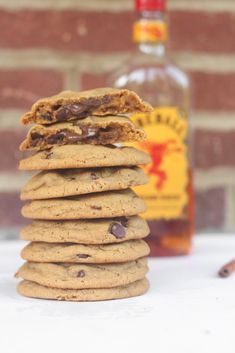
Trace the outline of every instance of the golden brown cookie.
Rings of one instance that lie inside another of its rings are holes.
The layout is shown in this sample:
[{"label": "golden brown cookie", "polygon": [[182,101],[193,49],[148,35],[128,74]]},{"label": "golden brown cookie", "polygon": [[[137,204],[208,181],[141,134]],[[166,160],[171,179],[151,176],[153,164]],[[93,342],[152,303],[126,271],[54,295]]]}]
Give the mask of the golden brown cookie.
[{"label": "golden brown cookie", "polygon": [[22,215],[27,218],[50,220],[64,220],[68,219],[72,220],[79,219],[103,218],[135,215],[146,211],[146,206],[143,200],[136,195],[130,188],[122,191],[111,191],[107,192],[62,198],[45,200],[35,200],[25,205],[22,209]]},{"label": "golden brown cookie", "polygon": [[147,222],[139,216],[133,216],[131,217],[126,217],[103,219],[68,221],[42,221],[36,220],[22,229],[21,232],[21,239],[29,241],[35,241],[53,243],[63,243],[65,242],[83,244],[102,244],[119,243],[135,239],[145,238],[149,233],[149,228]]},{"label": "golden brown cookie", "polygon": [[126,189],[130,187],[145,184],[148,182],[148,178],[142,169],[135,167],[131,167],[127,168],[123,167],[112,167],[108,168],[63,170],[47,172],[41,172],[31,178],[23,188],[21,192],[21,200],[27,200],[46,199],[63,197],[86,194],[97,192]]},{"label": "golden brown cookie", "polygon": [[126,89],[106,88],[99,88],[82,92],[64,91],[57,95],[50,97],[41,99],[34,104],[29,112],[23,115],[21,119],[23,124],[35,123],[40,124],[45,124],[45,125],[57,122],[61,122],[84,118],[90,115],[104,116],[108,115],[127,114],[137,112],[148,112],[152,110],[152,107],[147,103],[141,100],[135,92]]},{"label": "golden brown cookie", "polygon": [[108,146],[80,145],[65,145],[63,146],[55,146],[48,150],[39,152],[34,155],[20,161],[19,168],[21,170],[43,170],[60,169],[105,167],[114,166],[133,166],[151,163],[150,155],[145,152],[132,147],[116,147],[112,145]]},{"label": "golden brown cookie", "polygon": [[148,279],[144,278],[129,284],[121,286],[111,288],[91,289],[63,289],[51,288],[40,285],[34,282],[23,280],[17,287],[18,294],[28,297],[46,299],[65,301],[98,301],[115,299],[128,298],[136,296],[142,295],[147,292],[149,288],[149,284]]},{"label": "golden brown cookie", "polygon": [[145,257],[137,260],[125,263],[109,264],[76,264],[62,263],[58,264],[50,263],[39,263],[27,262],[20,268],[16,274],[16,278],[21,278],[25,280],[31,281],[47,287],[54,288],[68,289],[107,288],[122,286],[134,282],[143,278],[148,270],[147,261]]},{"label": "golden brown cookie", "polygon": [[149,247],[144,240],[132,240],[117,244],[95,245],[90,245],[67,243],[62,244],[60,243],[31,242],[22,250],[21,255],[23,259],[32,262],[61,263],[59,262],[76,263],[116,263],[132,261],[149,254]]},{"label": "golden brown cookie", "polygon": [[56,145],[70,145],[85,144],[104,145],[125,142],[130,142],[144,140],[146,137],[144,130],[137,128],[129,118],[121,116],[116,116],[98,117],[92,116],[81,120],[64,123],[58,123],[46,126],[38,125],[33,126],[29,131],[26,138],[20,146],[20,151],[31,150],[42,150],[50,148]]}]

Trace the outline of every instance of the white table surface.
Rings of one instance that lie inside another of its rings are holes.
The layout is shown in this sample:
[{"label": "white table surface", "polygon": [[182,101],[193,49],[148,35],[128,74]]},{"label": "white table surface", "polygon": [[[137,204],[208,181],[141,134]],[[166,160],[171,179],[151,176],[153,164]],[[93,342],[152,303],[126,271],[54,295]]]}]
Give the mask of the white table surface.
[{"label": "white table surface", "polygon": [[144,296],[136,298],[113,301],[85,303],[57,302],[24,298],[17,295],[15,291],[16,281],[12,275],[22,262],[18,254],[24,243],[18,241],[0,242],[0,353],[7,353],[50,353],[68,352],[95,353],[216,353],[235,353],[235,275],[225,279],[217,278],[217,271],[221,265],[235,256],[235,236],[215,235],[201,235],[196,238],[193,256],[176,258],[153,259],[149,261],[150,267],[149,278],[151,282],[151,290]]}]

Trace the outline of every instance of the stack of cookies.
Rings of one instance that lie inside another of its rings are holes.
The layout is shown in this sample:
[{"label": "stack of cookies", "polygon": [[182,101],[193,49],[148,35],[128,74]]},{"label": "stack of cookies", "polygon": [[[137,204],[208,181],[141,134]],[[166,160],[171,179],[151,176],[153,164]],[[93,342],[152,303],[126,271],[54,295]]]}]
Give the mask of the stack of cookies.
[{"label": "stack of cookies", "polygon": [[138,214],[146,210],[145,203],[129,187],[145,184],[148,180],[140,166],[150,162],[150,157],[144,152],[131,147],[119,147],[113,144],[119,143],[144,140],[145,136],[144,132],[136,127],[125,114],[150,111],[151,107],[131,91],[105,88],[82,92],[63,92],[56,96],[39,100],[32,107],[31,111],[25,114],[22,119],[23,124],[35,123],[19,148],[23,151],[33,150],[37,152],[20,162],[20,170],[41,171],[32,177],[22,190],[21,199],[28,201],[22,209],[22,216],[34,220],[21,231],[21,238],[30,242],[22,251],[22,258],[27,261],[19,270],[16,275],[24,280],[18,285],[18,292],[24,296],[48,299],[83,301],[114,299],[135,296],[145,293],[149,286],[145,275],[148,269],[146,258],[149,252],[149,247],[143,239],[150,232],[147,224]]}]

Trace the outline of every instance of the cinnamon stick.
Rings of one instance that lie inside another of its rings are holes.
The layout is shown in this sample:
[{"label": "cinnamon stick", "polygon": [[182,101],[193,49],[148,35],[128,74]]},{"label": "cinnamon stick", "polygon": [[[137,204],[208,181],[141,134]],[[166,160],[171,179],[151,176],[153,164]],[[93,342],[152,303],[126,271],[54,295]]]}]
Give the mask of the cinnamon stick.
[{"label": "cinnamon stick", "polygon": [[220,270],[219,269],[218,275],[223,278],[229,277],[235,270],[235,259],[233,259],[233,260],[224,265]]}]

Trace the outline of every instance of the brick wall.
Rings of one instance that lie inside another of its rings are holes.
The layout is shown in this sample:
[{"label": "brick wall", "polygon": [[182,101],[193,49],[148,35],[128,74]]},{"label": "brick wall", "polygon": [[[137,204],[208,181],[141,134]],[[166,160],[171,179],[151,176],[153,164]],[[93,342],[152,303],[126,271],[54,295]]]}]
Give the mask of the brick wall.
[{"label": "brick wall", "polygon": [[[78,90],[103,85],[108,72],[121,63],[133,48],[131,41],[131,27],[134,17],[131,0],[43,0],[39,1],[25,0],[0,0],[0,21],[1,25],[0,50],[0,228],[8,228],[8,235],[24,222],[19,213],[20,203],[18,197],[18,190],[28,176],[18,172],[16,167],[19,156],[17,148],[25,133],[18,123],[19,116],[39,97],[49,95],[65,88]],[[191,74],[194,88],[194,109],[192,123],[195,136],[195,175],[197,214],[197,227],[199,231],[212,229],[230,231],[235,230],[235,140],[235,0],[169,0],[169,15],[171,23],[171,42],[172,54],[177,62]]]}]

